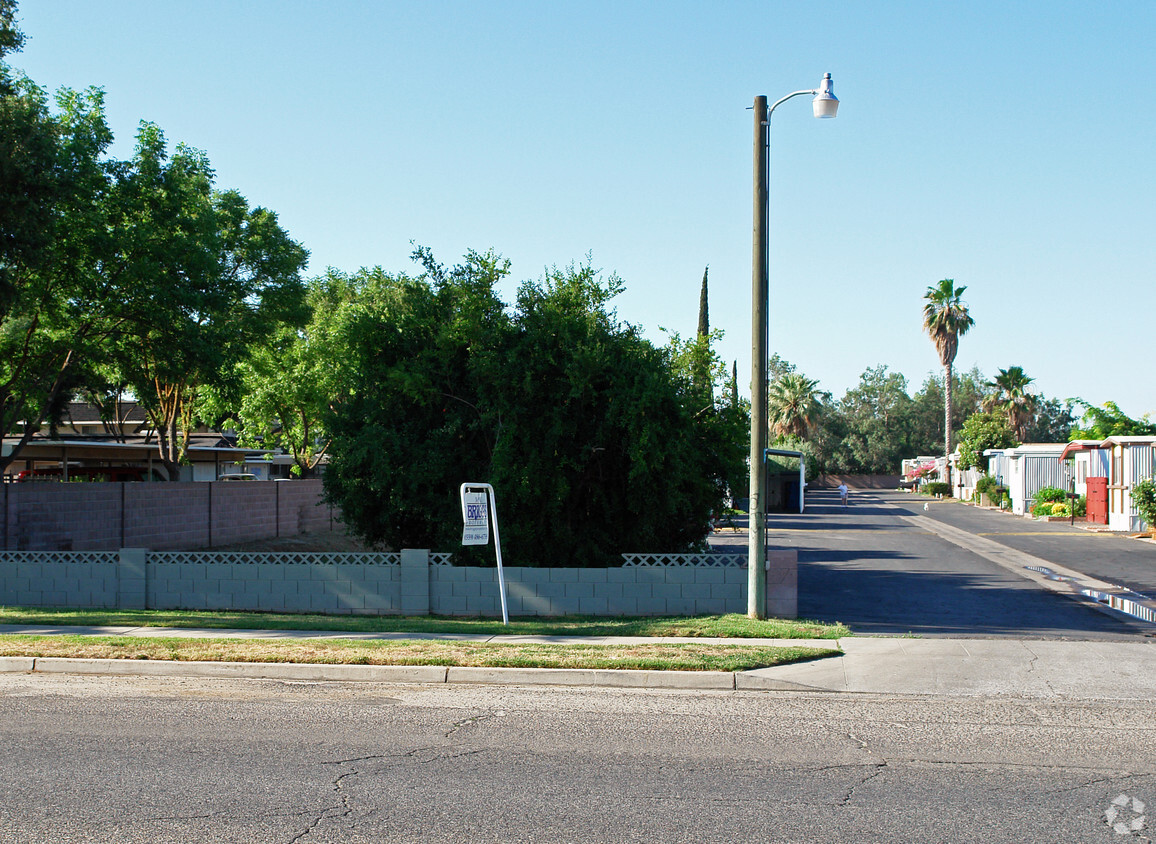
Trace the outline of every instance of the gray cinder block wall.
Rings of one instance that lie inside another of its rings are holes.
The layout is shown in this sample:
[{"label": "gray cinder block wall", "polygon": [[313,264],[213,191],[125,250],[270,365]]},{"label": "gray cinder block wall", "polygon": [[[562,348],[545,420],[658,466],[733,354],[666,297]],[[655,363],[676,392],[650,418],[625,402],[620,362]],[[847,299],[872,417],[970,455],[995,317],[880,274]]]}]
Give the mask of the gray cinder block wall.
[{"label": "gray cinder block wall", "polygon": [[0,551],[61,551],[116,550],[126,547],[148,548],[155,551],[215,547],[233,543],[329,530],[339,524],[331,508],[322,502],[321,480],[294,481],[163,483],[4,483],[0,492]]},{"label": "gray cinder block wall", "polygon": [[[398,554],[329,554],[166,552],[126,549],[115,552],[0,552],[0,603],[26,606],[230,610],[402,615],[501,616],[497,572],[495,568],[455,567],[444,563],[448,555],[433,555],[424,550],[406,550]],[[507,606],[511,616],[548,616],[578,614],[600,616],[693,615],[746,612],[747,572],[745,565],[717,565],[709,555],[667,556],[667,564],[591,569],[505,567]],[[768,552],[766,613],[771,616],[789,618],[797,616],[797,554],[793,549]]]}]

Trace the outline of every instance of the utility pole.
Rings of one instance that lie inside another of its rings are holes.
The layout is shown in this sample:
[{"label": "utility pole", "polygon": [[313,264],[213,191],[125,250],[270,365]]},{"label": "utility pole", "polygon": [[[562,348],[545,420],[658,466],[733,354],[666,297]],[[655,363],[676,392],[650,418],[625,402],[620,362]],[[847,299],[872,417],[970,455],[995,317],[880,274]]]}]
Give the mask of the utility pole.
[{"label": "utility pole", "polygon": [[754,101],[754,185],[752,273],[751,414],[748,549],[748,617],[762,620],[765,616],[766,575],[765,570],[766,548],[765,453],[767,437],[768,272],[767,253],[768,231],[768,164],[767,143],[769,119],[766,96],[757,96]]}]

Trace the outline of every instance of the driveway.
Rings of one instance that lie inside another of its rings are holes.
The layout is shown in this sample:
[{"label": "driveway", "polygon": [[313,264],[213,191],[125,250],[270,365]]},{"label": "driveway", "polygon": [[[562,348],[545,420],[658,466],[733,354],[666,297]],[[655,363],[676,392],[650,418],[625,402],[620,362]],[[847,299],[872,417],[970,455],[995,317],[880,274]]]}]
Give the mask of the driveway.
[{"label": "driveway", "polygon": [[1096,536],[1064,525],[1039,523],[949,502],[938,502],[900,492],[852,491],[850,507],[841,506],[836,491],[808,491],[806,514],[772,514],[768,521],[768,545],[799,550],[799,617],[843,622],[861,634],[1095,640],[1127,640],[1156,634],[1156,626],[1103,610],[1085,602],[1058,595],[920,525],[921,518],[932,519],[1038,557],[1136,588],[1153,584],[1153,546],[1116,537]]},{"label": "driveway", "polygon": [[981,536],[985,536],[1002,544],[1084,573],[1096,578],[1121,585],[1145,595],[1156,597],[1156,543],[1138,541],[1125,534],[1087,529],[1086,522],[1076,519],[1074,526],[1067,522],[1042,522],[1005,512],[962,505],[955,502],[942,502],[931,505],[926,513],[922,509],[925,497],[899,493],[884,493],[887,501],[909,513],[923,515]]}]

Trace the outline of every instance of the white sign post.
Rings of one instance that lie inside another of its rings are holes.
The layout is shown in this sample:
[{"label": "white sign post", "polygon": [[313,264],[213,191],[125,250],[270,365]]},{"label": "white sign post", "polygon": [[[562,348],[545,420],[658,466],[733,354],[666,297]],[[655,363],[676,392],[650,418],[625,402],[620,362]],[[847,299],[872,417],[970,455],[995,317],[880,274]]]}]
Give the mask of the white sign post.
[{"label": "white sign post", "polygon": [[[489,484],[481,483],[463,483],[460,488],[463,523],[463,545],[487,545],[489,541],[488,521],[492,518],[494,531],[494,539],[497,563],[497,571],[503,623],[508,625],[507,601],[493,487]],[[480,489],[484,492],[468,492],[472,489]]]}]

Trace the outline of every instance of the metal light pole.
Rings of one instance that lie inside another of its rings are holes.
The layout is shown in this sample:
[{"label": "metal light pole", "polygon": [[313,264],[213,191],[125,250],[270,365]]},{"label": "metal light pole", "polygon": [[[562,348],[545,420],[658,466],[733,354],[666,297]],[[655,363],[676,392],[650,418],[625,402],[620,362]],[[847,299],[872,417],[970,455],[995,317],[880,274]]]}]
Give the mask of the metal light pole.
[{"label": "metal light pole", "polygon": [[795,91],[780,99],[768,108],[766,96],[756,96],[754,104],[754,195],[752,273],[752,357],[749,513],[748,570],[748,617],[755,619],[764,619],[766,603],[766,476],[765,451],[768,441],[767,398],[768,376],[768,236],[769,194],[768,187],[770,119],[774,109],[789,99],[804,95],[813,95],[813,113],[816,118],[835,118],[839,102],[833,93],[831,74],[826,73],[817,89]]}]

